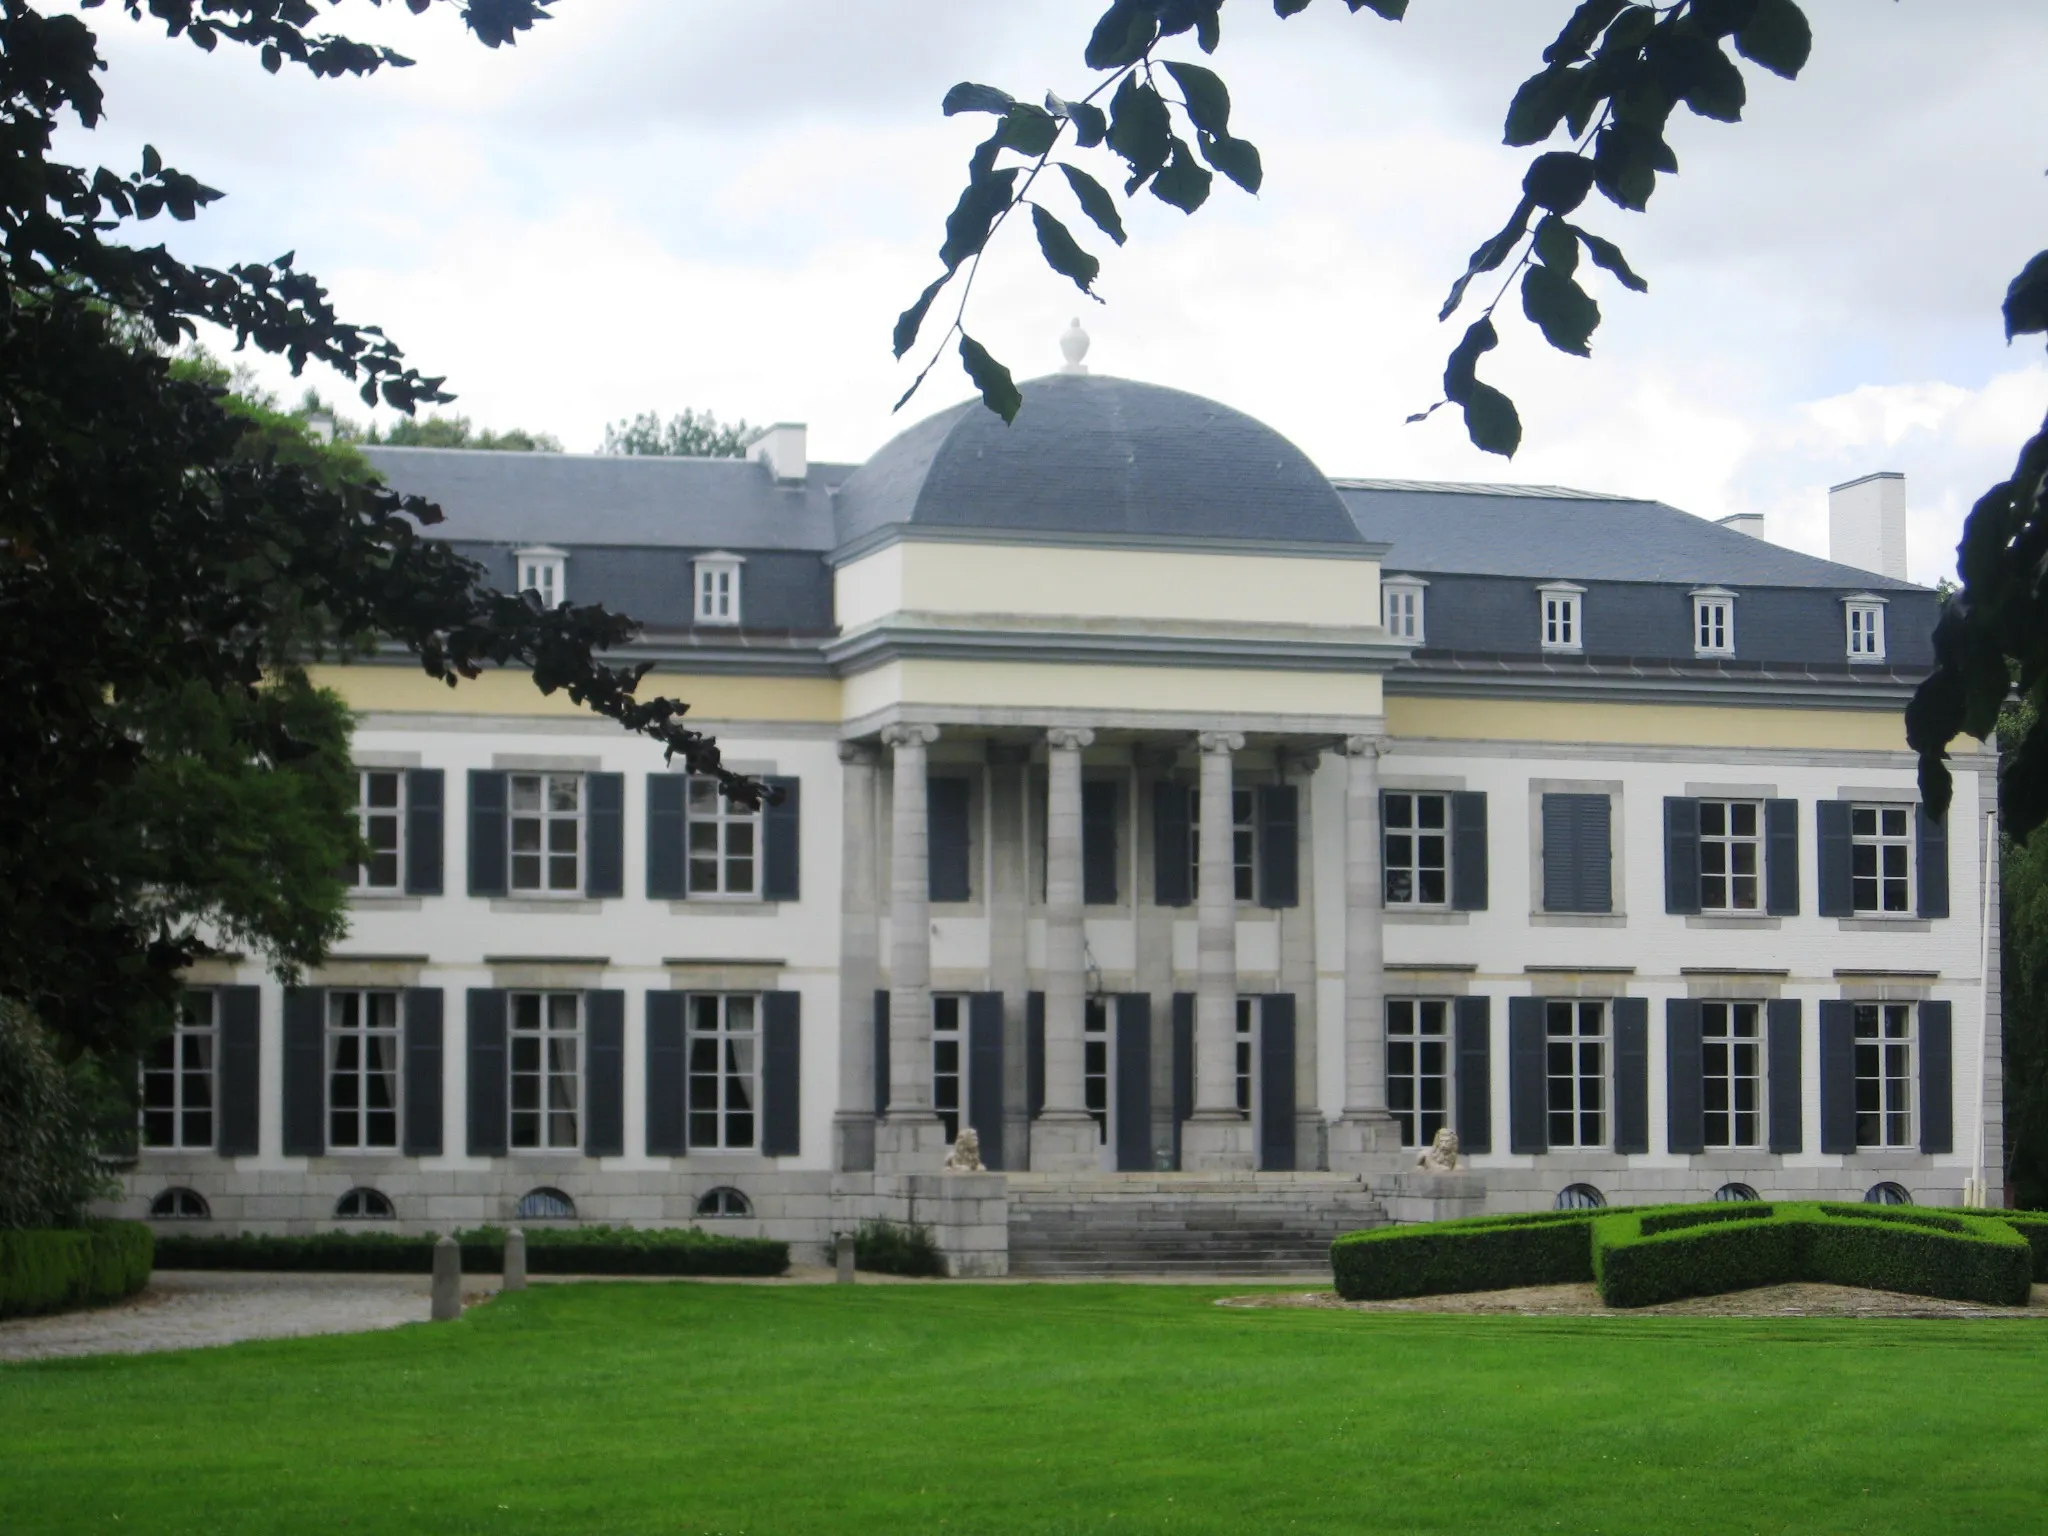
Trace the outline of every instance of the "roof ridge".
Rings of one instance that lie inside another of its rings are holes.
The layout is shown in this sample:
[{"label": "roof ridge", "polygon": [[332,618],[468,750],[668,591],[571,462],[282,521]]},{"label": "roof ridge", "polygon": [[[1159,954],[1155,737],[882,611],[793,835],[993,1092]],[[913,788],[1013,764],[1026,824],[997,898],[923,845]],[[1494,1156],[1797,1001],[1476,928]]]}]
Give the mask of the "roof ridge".
[{"label": "roof ridge", "polygon": [[1654,499],[1550,485],[1485,482],[1452,482],[1331,476],[1331,484],[1339,490],[1380,490],[1430,493],[1533,497],[1649,504]]}]

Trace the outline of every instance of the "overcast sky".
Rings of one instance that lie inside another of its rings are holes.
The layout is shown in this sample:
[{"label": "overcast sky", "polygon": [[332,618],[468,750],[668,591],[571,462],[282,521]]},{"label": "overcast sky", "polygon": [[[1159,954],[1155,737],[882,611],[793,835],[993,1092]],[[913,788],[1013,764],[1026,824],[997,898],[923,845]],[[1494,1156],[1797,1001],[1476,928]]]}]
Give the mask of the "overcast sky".
[{"label": "overcast sky", "polygon": [[[1650,294],[1594,284],[1605,317],[1590,362],[1551,353],[1516,312],[1487,371],[1520,402],[1525,444],[1512,464],[1471,449],[1453,411],[1413,427],[1403,417],[1437,398],[1444,353],[1463,326],[1433,320],[1446,285],[1509,210],[1528,154],[1498,144],[1504,106],[1570,8],[1569,0],[1418,0],[1398,27],[1329,0],[1282,24],[1262,0],[1235,0],[1215,60],[1233,89],[1233,128],[1262,148],[1267,182],[1256,200],[1223,183],[1195,218],[1141,197],[1122,251],[1085,230],[1104,262],[1098,307],[1045,269],[1021,226],[983,268],[968,323],[1023,378],[1058,365],[1057,335],[1076,314],[1094,338],[1091,367],[1211,395],[1273,424],[1333,475],[1554,483],[1661,499],[1707,517],[1759,510],[1774,540],[1824,553],[1826,486],[1878,469],[1908,474],[1911,573],[1923,581],[1951,572],[1960,519],[2048,408],[2040,346],[2004,344],[1997,307],[2009,278],[2048,240],[2048,7],[2035,0],[1803,0],[1817,33],[1813,60],[1797,84],[1750,70],[1751,108],[1735,127],[1677,114],[1672,138],[1683,167],[1639,216],[1589,202],[1585,222],[1622,244]],[[419,63],[363,82],[266,75],[243,49],[206,55],[102,9],[91,14],[110,64],[107,124],[61,146],[84,161],[129,169],[144,142],[230,196],[192,225],[149,227],[184,257],[219,263],[296,251],[350,320],[379,324],[482,425],[551,431],[574,451],[596,448],[606,421],[647,409],[809,423],[814,458],[861,459],[911,420],[968,393],[949,362],[899,418],[889,412],[913,371],[888,355],[892,320],[937,269],[934,250],[984,118],[943,120],[937,102],[956,79],[1078,96],[1094,83],[1079,56],[1101,0],[570,0],[514,49],[484,50],[442,5],[425,18],[354,2],[334,13],[355,34],[392,40]]]}]

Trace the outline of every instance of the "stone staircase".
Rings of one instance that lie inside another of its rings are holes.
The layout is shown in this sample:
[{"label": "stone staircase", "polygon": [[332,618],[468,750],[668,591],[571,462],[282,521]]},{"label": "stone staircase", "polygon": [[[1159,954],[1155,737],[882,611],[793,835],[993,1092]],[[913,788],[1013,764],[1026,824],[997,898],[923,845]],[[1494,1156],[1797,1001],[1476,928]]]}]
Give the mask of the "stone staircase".
[{"label": "stone staircase", "polygon": [[1338,1174],[1115,1174],[1071,1176],[1020,1173],[1007,1176],[1010,1274],[1048,1276],[1213,1274],[1247,1277],[1328,1276],[1330,1241],[1341,1233],[1386,1223],[1387,1213],[1358,1177]]}]

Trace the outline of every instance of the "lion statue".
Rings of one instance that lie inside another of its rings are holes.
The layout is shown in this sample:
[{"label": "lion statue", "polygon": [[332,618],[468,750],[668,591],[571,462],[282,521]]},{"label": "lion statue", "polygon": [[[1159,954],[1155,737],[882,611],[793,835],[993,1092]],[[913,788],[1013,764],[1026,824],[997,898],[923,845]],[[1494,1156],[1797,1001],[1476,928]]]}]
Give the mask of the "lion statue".
[{"label": "lion statue", "polygon": [[1420,1170],[1436,1172],[1449,1172],[1458,1170],[1460,1158],[1458,1136],[1450,1127],[1441,1127],[1436,1131],[1431,1144],[1418,1158],[1416,1166]]},{"label": "lion statue", "polygon": [[972,1127],[962,1127],[951,1152],[945,1162],[944,1169],[949,1172],[979,1172],[986,1171],[980,1157],[978,1133]]}]

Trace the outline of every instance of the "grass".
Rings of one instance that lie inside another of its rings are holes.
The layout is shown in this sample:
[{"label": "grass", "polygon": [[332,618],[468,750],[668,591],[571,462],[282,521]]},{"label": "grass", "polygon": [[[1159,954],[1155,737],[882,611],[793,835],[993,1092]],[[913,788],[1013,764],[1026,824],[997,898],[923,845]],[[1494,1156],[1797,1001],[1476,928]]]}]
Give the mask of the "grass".
[{"label": "grass", "polygon": [[2048,1330],[2033,1321],[1549,1319],[1224,1310],[1202,1288],[899,1286],[843,1288],[590,1284],[535,1287],[448,1325],[183,1353],[0,1366],[0,1531],[39,1532],[679,1532],[1500,1532],[1978,1533],[2040,1531],[2048,1504]]}]

